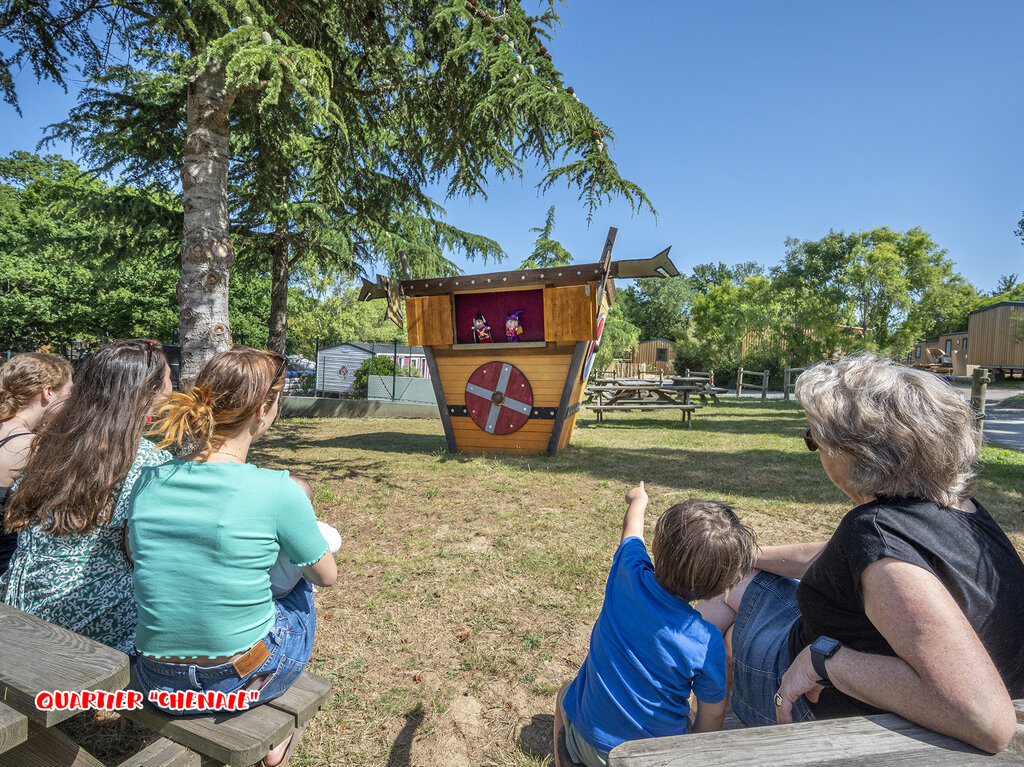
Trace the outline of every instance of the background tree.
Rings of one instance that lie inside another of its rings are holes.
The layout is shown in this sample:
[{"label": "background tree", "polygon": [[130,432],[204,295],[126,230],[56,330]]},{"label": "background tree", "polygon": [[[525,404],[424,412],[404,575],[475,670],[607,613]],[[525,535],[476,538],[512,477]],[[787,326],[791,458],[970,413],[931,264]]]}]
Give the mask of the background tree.
[{"label": "background tree", "polygon": [[[0,161],[0,290],[0,349],[27,349],[51,343],[65,348],[94,345],[104,338],[143,336],[169,338],[176,321],[174,298],[175,269],[167,264],[167,254],[176,250],[180,230],[174,214],[175,201],[157,193],[128,187],[111,187],[61,157],[16,152]],[[107,258],[107,254],[132,253],[132,259]]]},{"label": "background tree", "polygon": [[694,296],[689,281],[685,276],[670,278],[647,278],[639,279],[619,292],[618,301],[621,305],[624,318],[639,330],[641,341],[659,338],[676,339],[681,333]]},{"label": "background tree", "polygon": [[[134,21],[118,28],[132,51],[143,49],[174,53],[172,75],[185,80],[185,126],[182,183],[184,218],[179,296],[184,380],[189,380],[206,358],[229,345],[228,286],[235,255],[231,237],[227,189],[232,129],[238,119],[233,107],[249,92],[258,94],[257,109],[266,112],[287,105],[301,113],[309,134],[344,150],[332,154],[344,168],[368,168],[367,184],[387,177],[414,190],[447,178],[448,194],[482,194],[488,174],[502,178],[523,174],[524,163],[540,162],[547,170],[540,189],[562,181],[576,186],[591,215],[601,200],[620,194],[635,206],[651,206],[639,187],[621,178],[604,142],[611,132],[564,85],[542,41],[559,21],[551,0],[533,17],[517,3],[440,4],[423,0],[350,4],[303,1],[181,4],[121,0],[118,12]],[[558,156],[573,156],[566,165],[556,166]]]},{"label": "background tree", "polygon": [[555,208],[553,204],[548,210],[544,226],[531,228],[530,232],[535,232],[539,235],[534,244],[534,248],[529,257],[522,262],[519,268],[524,269],[547,268],[567,265],[572,262],[573,256],[557,241],[552,238],[552,234],[555,223]]}]

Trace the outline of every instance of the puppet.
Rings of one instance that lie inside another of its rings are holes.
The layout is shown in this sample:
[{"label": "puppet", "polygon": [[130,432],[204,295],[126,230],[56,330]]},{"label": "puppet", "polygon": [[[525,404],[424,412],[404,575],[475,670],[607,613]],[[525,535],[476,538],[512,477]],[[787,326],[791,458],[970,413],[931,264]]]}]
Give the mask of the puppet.
[{"label": "puppet", "polygon": [[507,317],[505,323],[505,331],[507,342],[519,342],[519,336],[524,332],[520,318],[522,311],[516,311]]},{"label": "puppet", "polygon": [[474,338],[474,343],[493,342],[490,330],[490,326],[487,324],[486,320],[482,314],[477,313],[472,323]]}]

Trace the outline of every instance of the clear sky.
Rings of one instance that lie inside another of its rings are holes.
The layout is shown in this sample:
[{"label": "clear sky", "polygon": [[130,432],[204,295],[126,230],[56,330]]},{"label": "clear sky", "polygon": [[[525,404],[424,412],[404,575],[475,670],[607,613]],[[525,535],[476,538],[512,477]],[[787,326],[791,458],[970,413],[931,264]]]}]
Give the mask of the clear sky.
[{"label": "clear sky", "polygon": [[[542,226],[548,205],[557,205],[555,236],[581,261],[597,260],[609,224],[619,227],[616,257],[647,257],[671,244],[673,260],[684,271],[705,261],[778,263],[788,236],[813,240],[835,230],[924,227],[978,290],[992,290],[1000,274],[1024,273],[1024,246],[1013,232],[1024,208],[1024,3],[1019,0],[860,0],[856,2],[733,0],[623,2],[619,0],[571,0],[561,11],[563,27],[548,48],[567,83],[617,134],[611,151],[623,175],[641,185],[659,210],[657,220],[646,212],[633,216],[622,201],[601,207],[588,228],[584,209],[564,187],[538,198],[534,185],[543,174],[531,171],[525,182],[491,182],[488,199],[446,201],[449,222],[499,240],[514,267],[532,248],[531,226]],[[50,84],[37,85],[26,71],[17,80],[25,118],[0,104],[0,153],[34,148],[45,124],[62,119],[75,100]],[[491,267],[461,262],[467,271],[486,271]]]}]

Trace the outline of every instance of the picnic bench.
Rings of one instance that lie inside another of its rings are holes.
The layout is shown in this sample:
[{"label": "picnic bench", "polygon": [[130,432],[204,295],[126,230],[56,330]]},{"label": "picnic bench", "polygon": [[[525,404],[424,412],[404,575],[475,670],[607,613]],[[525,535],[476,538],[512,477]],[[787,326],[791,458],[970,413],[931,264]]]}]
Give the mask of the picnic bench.
[{"label": "picnic bench", "polygon": [[596,404],[588,405],[588,409],[596,413],[598,423],[603,422],[603,412],[611,410],[639,410],[643,411],[678,410],[689,427],[692,421],[692,413],[702,406],[689,403],[690,394],[701,390],[703,386],[669,384],[657,381],[638,379],[611,379],[603,378],[597,380],[594,385],[587,389],[587,393],[596,398]]},{"label": "picnic bench", "polygon": [[[140,690],[131,669],[128,655],[11,607],[0,603],[0,625],[4,626],[0,658],[0,767],[68,767],[103,767],[102,763],[52,726],[79,713],[81,709],[45,711],[36,708],[36,696],[43,691]],[[284,696],[244,711],[181,716],[168,715],[145,701],[142,709],[118,711],[161,736],[122,763],[119,767],[246,767],[260,761],[272,747],[286,739],[294,730],[305,725],[329,697],[329,681],[305,671]]]}]

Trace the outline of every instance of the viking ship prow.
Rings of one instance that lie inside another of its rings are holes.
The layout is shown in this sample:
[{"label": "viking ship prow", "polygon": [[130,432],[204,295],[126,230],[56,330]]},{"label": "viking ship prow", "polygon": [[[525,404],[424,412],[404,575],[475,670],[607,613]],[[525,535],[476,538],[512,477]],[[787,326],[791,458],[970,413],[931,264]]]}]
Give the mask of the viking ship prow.
[{"label": "viking ship prow", "polygon": [[360,300],[387,298],[389,316],[400,318],[400,298],[405,297],[409,343],[424,348],[449,450],[454,453],[553,454],[569,444],[608,310],[615,300],[614,278],[674,277],[680,274],[668,257],[669,248],[650,259],[611,261],[611,253],[617,230],[611,227],[599,262],[550,268],[401,281],[378,275],[377,284],[364,280]]}]

